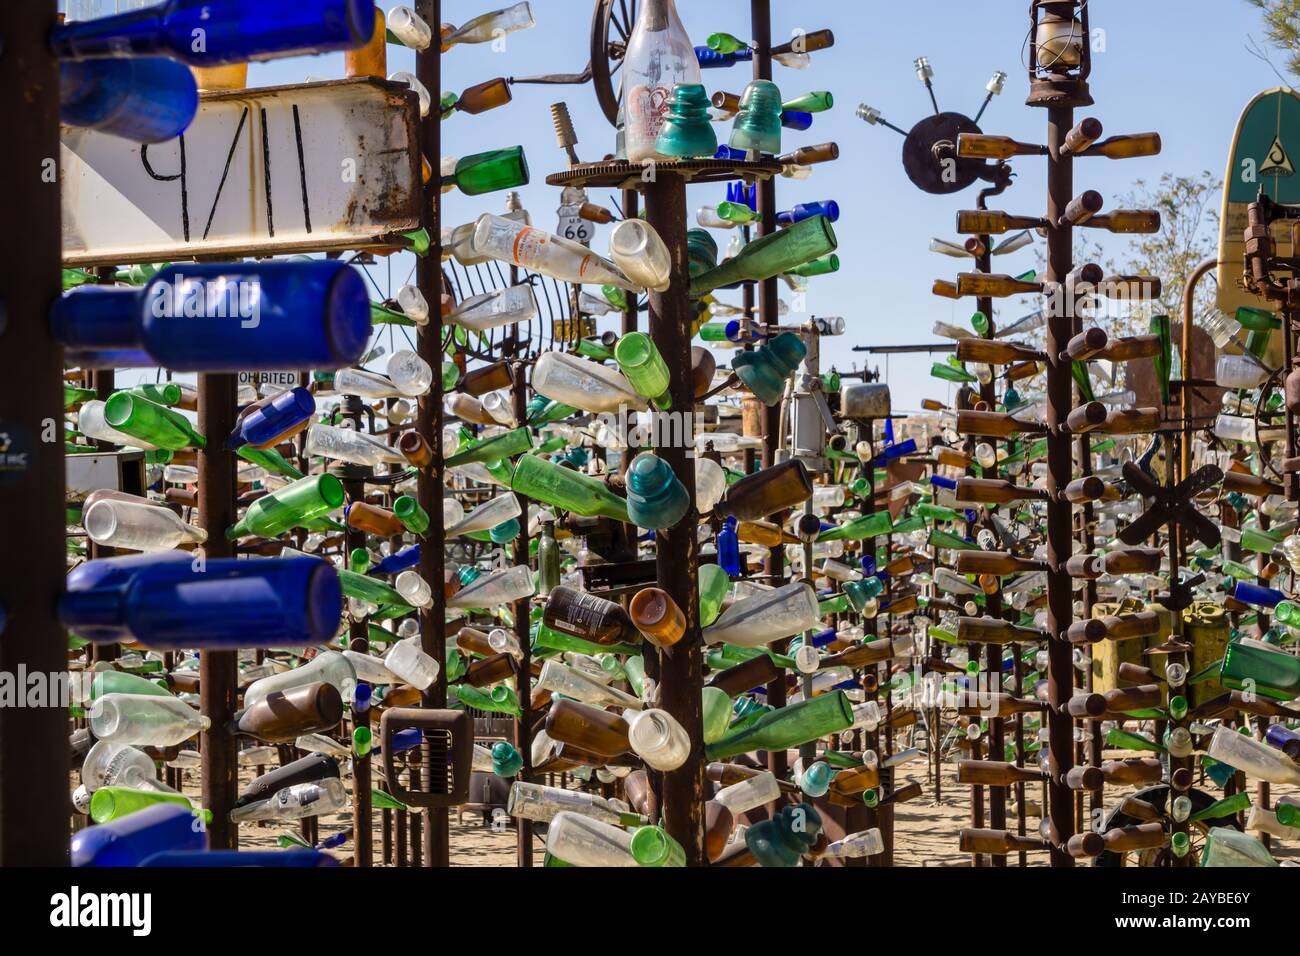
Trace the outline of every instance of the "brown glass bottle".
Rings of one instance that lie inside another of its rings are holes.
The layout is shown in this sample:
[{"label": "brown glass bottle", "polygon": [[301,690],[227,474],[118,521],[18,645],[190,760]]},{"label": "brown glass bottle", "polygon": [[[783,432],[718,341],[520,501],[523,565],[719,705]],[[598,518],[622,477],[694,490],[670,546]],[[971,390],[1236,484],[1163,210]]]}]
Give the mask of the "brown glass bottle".
[{"label": "brown glass bottle", "polygon": [[810,476],[800,460],[793,458],[741,479],[729,488],[723,500],[714,509],[716,515],[736,517],[738,521],[754,521],[802,503],[812,496],[813,488]]},{"label": "brown glass bottle", "polygon": [[546,718],[545,731],[555,741],[571,745],[589,753],[605,757],[616,757],[629,751],[628,724],[621,716],[569,699],[562,699],[554,702]]},{"label": "brown glass bottle", "polygon": [[659,805],[647,773],[643,768],[630,772],[622,781],[624,792],[627,802],[636,812],[653,821],[659,819]]},{"label": "brown glass bottle", "polygon": [[477,397],[496,390],[509,387],[513,384],[513,372],[508,362],[501,361],[466,373],[459,384],[459,390],[471,396]]},{"label": "brown glass bottle", "polygon": [[497,652],[490,645],[487,633],[475,628],[467,626],[461,628],[456,634],[456,646],[463,653],[480,657],[489,657],[496,656]]},{"label": "brown glass bottle", "polygon": [[658,647],[665,648],[673,646],[684,636],[686,621],[684,613],[668,593],[658,587],[641,589],[629,603],[628,611],[635,625],[646,640]]},{"label": "brown glass bottle", "polygon": [[724,805],[712,800],[705,803],[704,809],[705,843],[706,856],[710,862],[717,860],[727,850],[727,842],[735,824],[735,819],[731,810]]},{"label": "brown glass bottle", "polygon": [[399,518],[391,511],[371,505],[363,501],[353,501],[346,510],[345,521],[348,526],[382,537],[392,537],[403,533],[405,529]]},{"label": "brown glass bottle", "polygon": [[702,399],[711,389],[716,369],[716,360],[711,350],[700,346],[693,346],[691,352],[691,378],[693,395],[698,400]]},{"label": "brown glass bottle", "polygon": [[552,590],[543,611],[543,624],[553,630],[605,645],[621,643],[638,643],[642,636],[625,611],[620,605],[583,591],[561,585]]},{"label": "brown glass bottle", "polygon": [[475,688],[488,686],[514,678],[514,658],[507,652],[472,661],[467,667],[461,681]]},{"label": "brown glass bottle", "polygon": [[731,697],[735,697],[755,687],[763,686],[781,676],[783,672],[772,660],[769,654],[761,654],[749,660],[725,669],[713,675],[706,685],[720,689]]},{"label": "brown glass bottle", "polygon": [[231,723],[230,732],[248,735],[267,743],[291,743],[300,736],[336,727],[343,716],[343,701],[337,688],[327,682],[317,682],[270,694],[236,714]]}]

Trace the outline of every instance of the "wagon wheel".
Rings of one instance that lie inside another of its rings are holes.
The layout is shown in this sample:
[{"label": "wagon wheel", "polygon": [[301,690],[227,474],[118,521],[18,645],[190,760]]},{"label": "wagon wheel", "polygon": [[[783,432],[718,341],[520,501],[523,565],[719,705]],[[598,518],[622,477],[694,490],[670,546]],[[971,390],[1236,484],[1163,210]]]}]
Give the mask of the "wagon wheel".
[{"label": "wagon wheel", "polygon": [[[1106,851],[1096,858],[1093,865],[1099,867],[1169,867],[1174,864],[1171,849],[1165,848],[1123,852]],[[1234,814],[1219,818],[1194,822],[1189,827],[1188,833],[1191,843],[1188,854],[1192,866],[1198,865],[1206,836],[1212,827],[1241,829]],[[1169,787],[1164,784],[1136,792],[1133,796],[1154,806],[1168,815]],[[1186,793],[1192,801],[1192,814],[1199,812],[1216,802],[1214,796],[1193,788]],[[1103,830],[1136,824],[1142,821],[1120,812],[1117,807],[1104,821]]]},{"label": "wagon wheel", "polygon": [[593,84],[600,107],[611,126],[617,126],[621,92],[621,77],[617,76],[623,65],[623,59],[636,17],[637,0],[597,0],[594,9],[591,33],[591,65]]}]

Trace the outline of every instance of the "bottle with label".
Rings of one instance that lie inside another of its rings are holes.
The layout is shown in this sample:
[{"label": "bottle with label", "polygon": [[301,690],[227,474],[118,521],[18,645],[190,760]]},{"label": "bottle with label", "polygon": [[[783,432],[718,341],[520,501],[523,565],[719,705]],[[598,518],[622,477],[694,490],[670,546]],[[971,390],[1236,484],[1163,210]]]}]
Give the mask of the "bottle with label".
[{"label": "bottle with label", "polygon": [[663,128],[673,88],[680,84],[701,84],[701,77],[698,58],[676,11],[674,0],[648,0],[640,8],[624,57],[623,88],[625,92],[625,114],[624,139],[627,159],[632,163],[662,158],[656,151],[656,141]]},{"label": "bottle with label", "polygon": [[640,642],[641,635],[627,613],[620,605],[583,591],[562,585],[553,589],[543,610],[543,623],[547,628],[607,646],[622,643],[636,644]]}]

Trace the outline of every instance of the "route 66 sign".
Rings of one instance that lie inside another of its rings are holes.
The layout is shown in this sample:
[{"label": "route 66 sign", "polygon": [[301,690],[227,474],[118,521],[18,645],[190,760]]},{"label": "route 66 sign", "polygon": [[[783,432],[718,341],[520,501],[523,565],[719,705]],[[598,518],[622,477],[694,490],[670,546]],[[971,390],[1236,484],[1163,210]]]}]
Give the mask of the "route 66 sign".
[{"label": "route 66 sign", "polygon": [[594,234],[594,224],[581,218],[579,212],[580,208],[587,200],[586,189],[578,187],[567,187],[563,190],[558,213],[559,219],[556,234],[589,247]]}]

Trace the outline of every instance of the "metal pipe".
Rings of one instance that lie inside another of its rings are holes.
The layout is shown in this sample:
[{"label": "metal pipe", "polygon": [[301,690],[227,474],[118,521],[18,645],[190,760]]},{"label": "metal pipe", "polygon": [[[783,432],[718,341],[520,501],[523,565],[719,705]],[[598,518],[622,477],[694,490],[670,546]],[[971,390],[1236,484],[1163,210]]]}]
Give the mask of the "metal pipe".
[{"label": "metal pipe", "polygon": [[[691,740],[691,754],[681,768],[663,773],[663,814],[665,830],[685,848],[687,866],[707,865],[704,844],[704,762],[702,696],[704,663],[700,637],[698,587],[698,513],[694,504],[695,476],[693,448],[686,447],[690,432],[683,425],[676,440],[659,440],[656,452],[690,492],[691,507],[674,527],[656,532],[656,574],[659,586],[671,596],[686,617],[685,635],[668,651],[659,654],[660,706],[679,722]],[[645,188],[646,221],[661,236],[673,259],[672,282],[668,291],[649,293],[649,333],[671,372],[670,398],[674,416],[693,415],[694,399],[690,360],[692,313],[688,293],[688,266],[686,242],[686,189],[682,176],[662,173]],[[654,433],[669,432],[668,428],[658,427]]]},{"label": "metal pipe", "polygon": [[[443,284],[441,269],[441,206],[440,183],[435,175],[425,187],[422,220],[431,240],[428,254],[417,261],[416,284],[430,304],[430,321],[417,330],[417,352],[434,370],[432,389],[418,401],[417,428],[429,443],[433,454],[431,464],[417,473],[417,499],[431,521],[421,550],[420,573],[432,588],[433,602],[420,613],[421,648],[439,663],[438,679],[422,693],[422,707],[445,708],[447,697],[445,622],[446,612],[442,489],[445,482],[442,431],[443,384],[441,376],[443,327],[440,303]],[[445,808],[430,808],[423,828],[423,860],[428,867],[449,866],[449,811]],[[416,56],[416,78],[430,91],[442,90],[440,44],[434,43]],[[429,163],[437,163],[441,155],[441,118],[434,110],[420,124],[420,150]],[[442,0],[417,0],[417,13],[436,30],[442,22]],[[427,744],[422,749],[423,780],[436,780],[434,759]]]},{"label": "metal pipe", "polygon": [[[54,610],[66,573],[65,547],[62,352],[43,318],[61,291],[60,199],[58,186],[41,182],[39,172],[59,154],[59,67],[48,47],[48,34],[57,22],[55,0],[36,0],[0,7],[0,35],[5,41],[0,63],[0,112],[13,139],[0,154],[0,180],[11,185],[7,209],[24,228],[10,233],[5,268],[0,273],[0,430],[9,436],[0,448],[0,506],[9,547],[0,549],[0,629],[0,672],[56,675],[67,670],[66,636]],[[68,863],[70,825],[68,713],[59,707],[9,707],[0,722],[0,866],[60,866]]]},{"label": "metal pipe", "polygon": [[[238,845],[238,827],[228,819],[238,794],[237,740],[227,729],[237,706],[238,651],[200,651],[200,708],[211,724],[200,736],[203,807],[211,812],[213,818],[207,829],[211,849],[235,849]],[[207,439],[206,447],[197,454],[198,486],[198,525],[207,532],[207,540],[201,550],[204,559],[234,557],[235,545],[225,538],[225,530],[237,522],[235,454],[224,447],[224,439],[236,426],[237,383],[234,374],[206,374],[198,376],[198,429]]]}]

